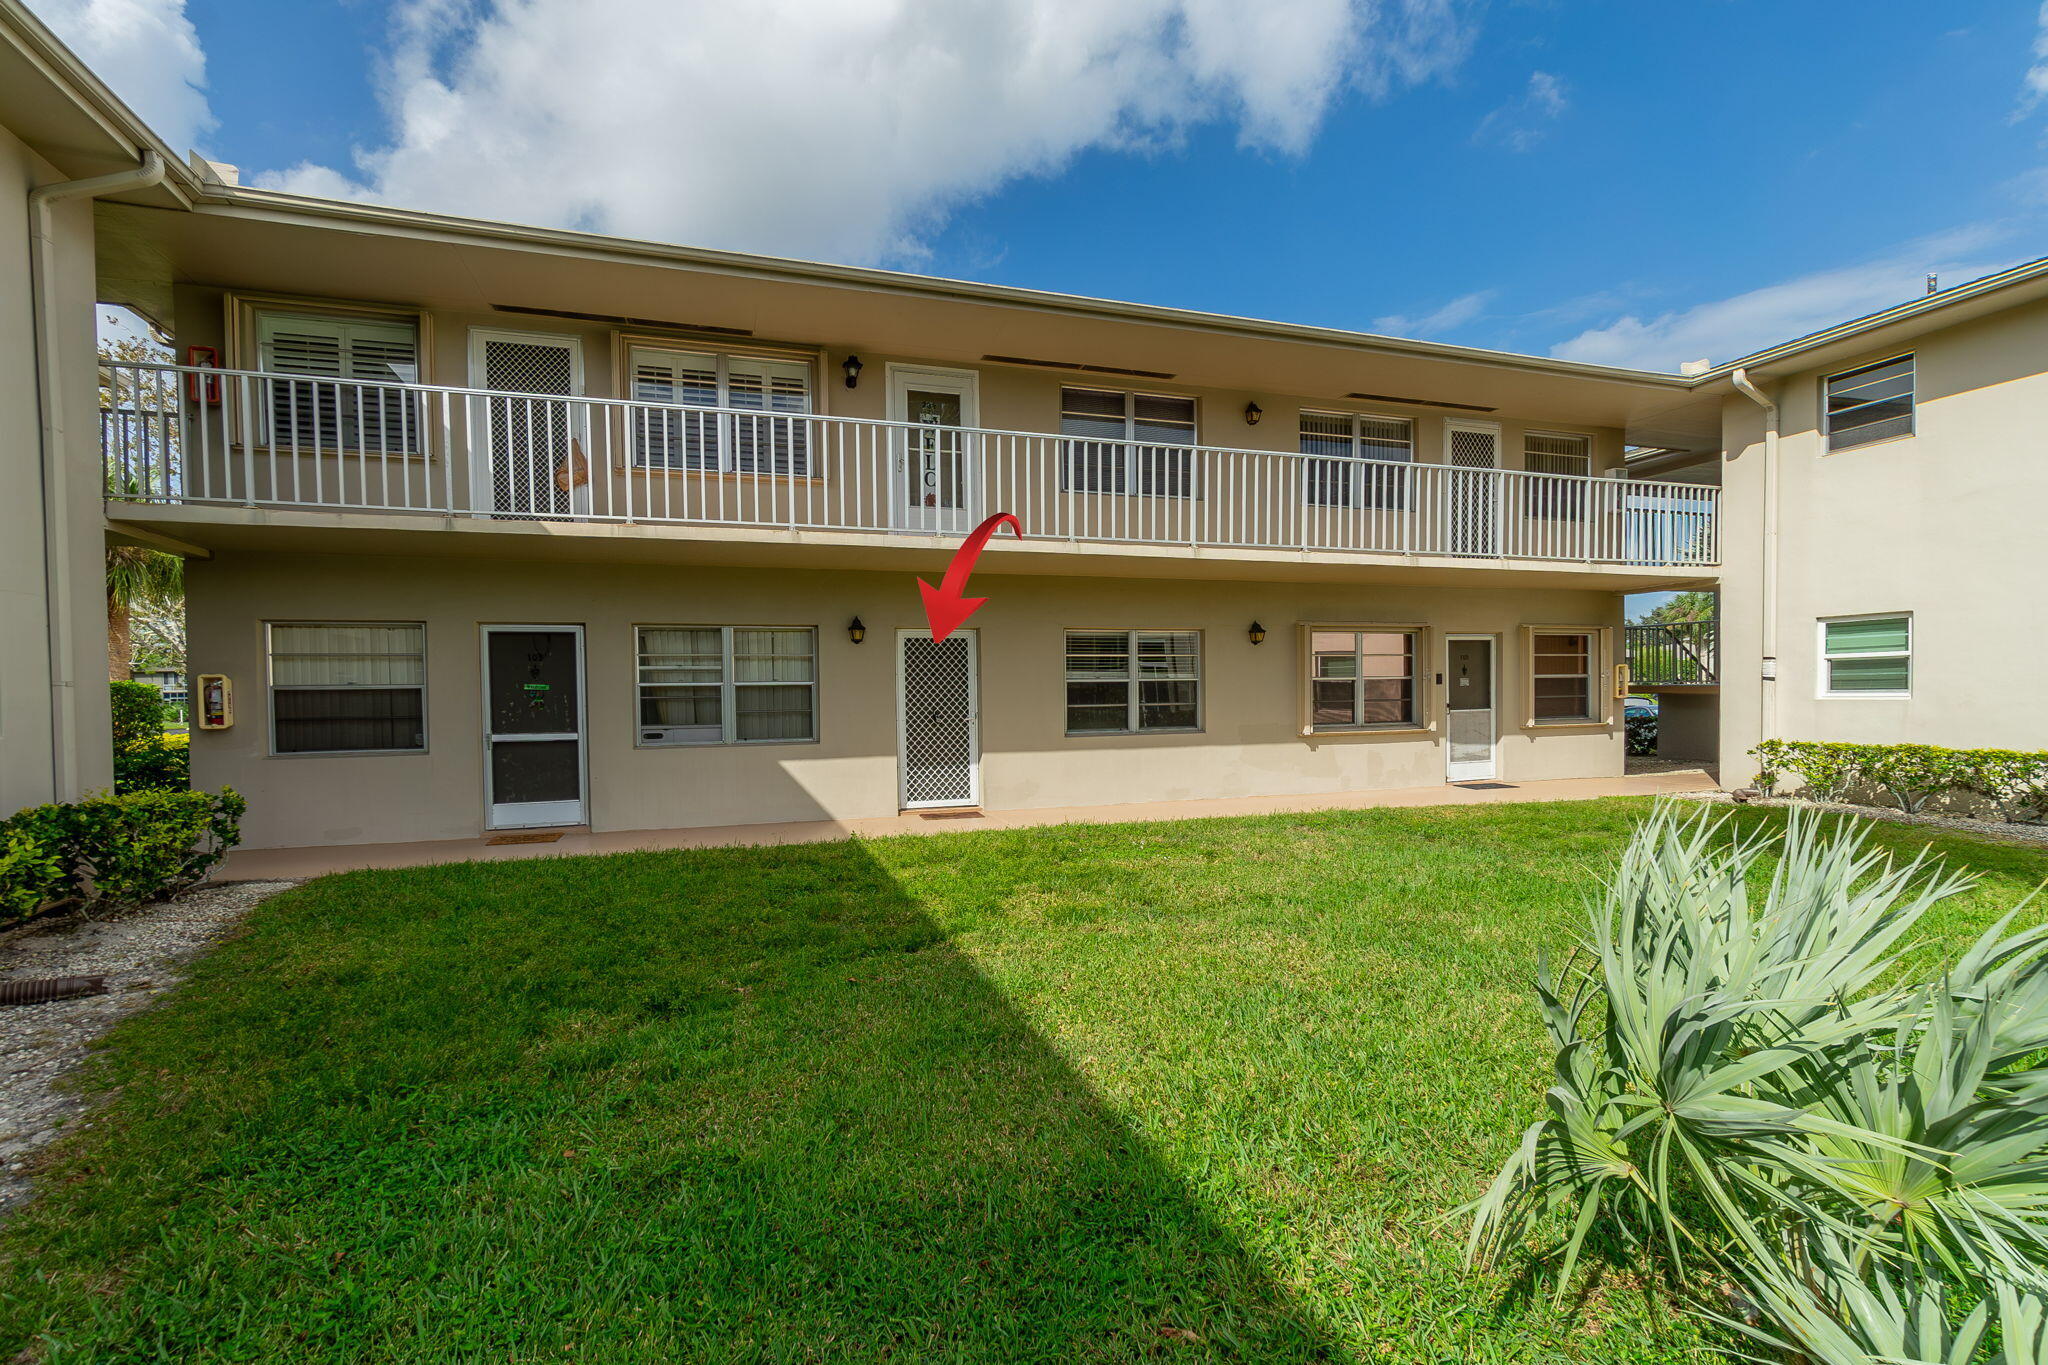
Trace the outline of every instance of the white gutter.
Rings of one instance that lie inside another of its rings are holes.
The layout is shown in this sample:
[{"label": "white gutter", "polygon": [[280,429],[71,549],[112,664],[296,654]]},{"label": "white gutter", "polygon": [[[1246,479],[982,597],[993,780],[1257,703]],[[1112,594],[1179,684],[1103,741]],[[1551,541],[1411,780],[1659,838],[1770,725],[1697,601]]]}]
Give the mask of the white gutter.
[{"label": "white gutter", "polygon": [[1776,704],[1777,580],[1779,537],[1778,469],[1780,421],[1778,404],[1749,380],[1746,369],[1738,368],[1730,376],[1735,388],[1763,409],[1765,424],[1762,481],[1762,530],[1760,628],[1761,646],[1759,740],[1776,738]]},{"label": "white gutter", "polygon": [[29,192],[31,305],[40,428],[41,483],[44,523],[44,568],[51,696],[53,800],[64,801],[80,796],[75,672],[73,654],[69,471],[64,442],[63,391],[59,382],[63,344],[53,309],[56,257],[53,206],[59,202],[158,185],[166,175],[165,162],[155,150],[144,150],[139,168],[105,175],[38,186]]}]

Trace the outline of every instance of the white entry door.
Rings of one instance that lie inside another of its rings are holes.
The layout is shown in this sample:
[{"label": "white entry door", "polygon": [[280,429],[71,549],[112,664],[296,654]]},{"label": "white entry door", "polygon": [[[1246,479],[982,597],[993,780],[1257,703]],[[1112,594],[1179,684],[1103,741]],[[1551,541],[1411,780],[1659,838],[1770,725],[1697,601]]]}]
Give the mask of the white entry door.
[{"label": "white entry door", "polygon": [[476,509],[514,518],[565,516],[588,511],[590,468],[580,406],[568,400],[583,394],[582,341],[576,336],[476,328],[471,331],[471,386],[495,392],[467,400],[471,434],[472,478]]},{"label": "white entry door", "polygon": [[934,641],[928,632],[899,631],[900,804],[905,809],[976,806],[980,802],[977,632],[957,629],[943,641]]},{"label": "white entry door", "polygon": [[893,430],[890,525],[895,529],[952,533],[964,532],[976,523],[979,498],[979,451],[973,436],[966,429],[978,426],[978,376],[975,372],[892,365],[888,369],[888,409],[891,420],[909,425]]},{"label": "white entry door", "polygon": [[482,627],[485,722],[484,736],[487,827],[494,829],[584,824],[586,820],[582,630],[579,626],[489,625]]},{"label": "white entry door", "polygon": [[1456,782],[1491,779],[1497,777],[1497,686],[1496,641],[1492,636],[1452,636],[1447,637],[1445,680],[1447,781]]},{"label": "white entry door", "polygon": [[1445,541],[1448,552],[1455,555],[1495,556],[1500,554],[1502,479],[1499,471],[1501,436],[1499,428],[1493,424],[1452,420],[1446,423],[1447,463],[1450,467],[1445,510],[1447,520]]}]

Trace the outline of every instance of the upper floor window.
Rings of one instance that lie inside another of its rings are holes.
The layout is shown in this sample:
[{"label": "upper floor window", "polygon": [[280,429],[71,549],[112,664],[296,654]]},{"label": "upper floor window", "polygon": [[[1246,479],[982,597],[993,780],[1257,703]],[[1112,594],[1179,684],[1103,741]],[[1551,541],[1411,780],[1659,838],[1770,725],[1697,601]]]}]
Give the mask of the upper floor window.
[{"label": "upper floor window", "polygon": [[272,623],[267,628],[273,752],[278,754],[406,751],[424,749],[424,625],[419,623]]},{"label": "upper floor window", "polygon": [[637,629],[639,741],[644,745],[794,742],[815,740],[817,725],[816,630],[809,627],[647,626]]},{"label": "upper floor window", "polygon": [[1417,668],[1417,632],[1410,630],[1316,630],[1311,633],[1310,676],[1311,725],[1317,731],[1412,726],[1416,724]]},{"label": "upper floor window", "polygon": [[259,370],[306,378],[291,382],[266,381],[263,407],[273,443],[303,453],[361,450],[372,453],[411,454],[421,449],[422,416],[417,395],[386,386],[419,382],[417,324],[394,319],[259,310],[254,314]]},{"label": "upper floor window", "polygon": [[1911,354],[1827,378],[1825,382],[1825,427],[1828,450],[1835,452],[1915,433],[1915,359]]},{"label": "upper floor window", "polygon": [[[1524,468],[1532,473],[1578,476],[1592,475],[1591,438],[1587,436],[1529,432],[1523,438]],[[1583,515],[1586,503],[1587,485],[1539,479],[1527,481],[1529,509],[1532,515],[1556,517],[1577,517]]]},{"label": "upper floor window", "polygon": [[1189,447],[1197,440],[1195,399],[1081,388],[1062,388],[1060,430],[1069,440],[1063,443],[1062,490],[1183,497],[1194,496],[1192,451],[1145,444],[1160,441],[1174,447]]},{"label": "upper floor window", "polygon": [[1376,417],[1353,414],[1304,411],[1299,416],[1299,450],[1313,459],[1305,461],[1305,496],[1311,505],[1368,508],[1400,508],[1406,506],[1408,470],[1388,467],[1388,463],[1413,463],[1413,425],[1405,419]]},{"label": "upper floor window", "polygon": [[1912,618],[1907,614],[1888,615],[1825,619],[1820,622],[1822,666],[1821,696],[1904,697],[1911,693]]},{"label": "upper floor window", "polygon": [[1126,733],[1199,729],[1200,635],[1196,631],[1078,630],[1066,632],[1065,676],[1068,734]]},{"label": "upper floor window", "polygon": [[[812,366],[805,361],[634,345],[629,352],[632,400],[664,407],[634,409],[634,439],[639,463],[681,469],[806,475],[809,471],[810,424],[800,415],[812,412]],[[728,413],[678,411],[677,406],[742,410]]]}]

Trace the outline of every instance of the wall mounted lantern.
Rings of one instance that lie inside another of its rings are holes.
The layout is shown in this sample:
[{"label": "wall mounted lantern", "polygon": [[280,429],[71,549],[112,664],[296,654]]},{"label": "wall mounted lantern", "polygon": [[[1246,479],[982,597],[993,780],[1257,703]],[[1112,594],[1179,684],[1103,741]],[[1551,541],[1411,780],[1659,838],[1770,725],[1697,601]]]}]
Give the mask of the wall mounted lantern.
[{"label": "wall mounted lantern", "polygon": [[1267,635],[1267,630],[1255,619],[1250,625],[1247,632],[1248,638],[1253,645],[1258,645],[1263,643]]},{"label": "wall mounted lantern", "polygon": [[841,366],[845,376],[845,386],[849,389],[856,389],[859,376],[864,366],[857,354],[850,354]]},{"label": "wall mounted lantern", "polygon": [[1263,411],[1255,401],[1248,402],[1244,410],[1244,419],[1247,425],[1254,426],[1258,425],[1263,416]]},{"label": "wall mounted lantern", "polygon": [[856,645],[862,643],[866,634],[866,627],[857,615],[848,625],[848,633],[850,641]]}]

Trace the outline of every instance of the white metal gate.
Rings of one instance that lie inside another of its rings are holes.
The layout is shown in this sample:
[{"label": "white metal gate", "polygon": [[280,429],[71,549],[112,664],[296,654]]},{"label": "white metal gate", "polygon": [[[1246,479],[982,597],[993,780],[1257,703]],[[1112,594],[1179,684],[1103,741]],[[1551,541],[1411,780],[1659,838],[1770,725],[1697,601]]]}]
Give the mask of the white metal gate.
[{"label": "white metal gate", "polygon": [[980,804],[977,636],[973,630],[959,630],[943,641],[933,641],[927,631],[899,633],[900,804],[904,809],[971,806]]},{"label": "white metal gate", "polygon": [[486,435],[487,468],[477,470],[478,504],[503,516],[535,518],[570,515],[588,510],[588,481],[592,474],[580,440],[581,406],[568,401],[582,390],[581,341],[576,337],[480,330],[472,332],[472,374],[474,386],[500,392],[470,400],[471,429]]},{"label": "white metal gate", "polygon": [[1448,552],[1455,555],[1499,556],[1501,524],[1500,430],[1492,425],[1451,422],[1445,426],[1449,485],[1445,502]]}]

